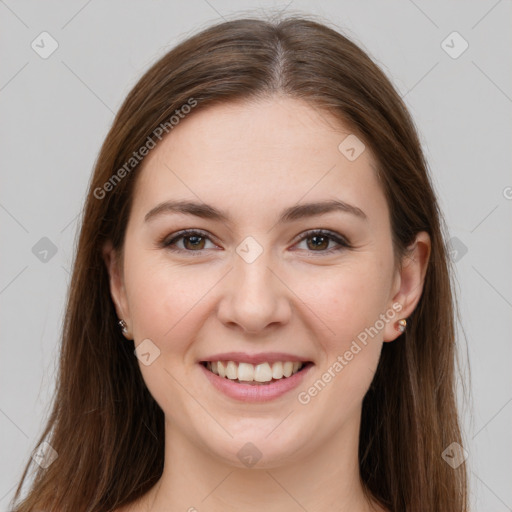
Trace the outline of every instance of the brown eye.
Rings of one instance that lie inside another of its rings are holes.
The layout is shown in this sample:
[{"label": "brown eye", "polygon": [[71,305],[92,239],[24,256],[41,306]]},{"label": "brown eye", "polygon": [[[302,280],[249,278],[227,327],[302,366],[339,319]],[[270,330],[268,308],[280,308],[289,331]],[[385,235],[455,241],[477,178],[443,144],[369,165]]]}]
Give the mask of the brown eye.
[{"label": "brown eye", "polygon": [[308,247],[312,249],[326,249],[329,244],[329,238],[325,236],[321,235],[313,235],[315,236],[308,237],[307,240],[311,240],[312,242],[310,245],[308,242]]},{"label": "brown eye", "polygon": [[[314,231],[309,231],[304,234],[299,241],[300,242],[306,241],[307,249],[309,252],[328,253],[342,250],[351,247],[350,243],[343,237],[333,232],[322,230],[312,230]],[[337,246],[328,249],[330,242],[334,242]]]},{"label": "brown eye", "polygon": [[[352,247],[346,238],[333,232],[322,230],[313,230],[305,233],[298,242],[306,241],[306,251],[324,254],[328,254],[348,248]],[[159,244],[163,247],[175,252],[187,253],[202,253],[200,252],[209,248],[204,245],[209,241],[211,242],[210,237],[204,232],[196,230],[186,230],[175,234],[169,239],[164,240]],[[335,244],[335,247],[330,247],[331,242]],[[181,241],[183,241],[182,247],[178,246]]]},{"label": "brown eye", "polygon": [[[204,244],[211,239],[206,234],[200,231],[192,230],[187,230],[178,233],[171,238],[161,242],[161,246],[172,251],[181,252],[199,252],[207,248]],[[183,240],[183,245],[179,248],[178,243]]]},{"label": "brown eye", "polygon": [[[185,248],[190,249],[200,249],[200,250],[204,248],[204,238],[199,236],[194,235],[192,236],[186,236],[182,237],[184,241],[184,244]],[[188,246],[187,242],[188,240],[189,244]]]}]

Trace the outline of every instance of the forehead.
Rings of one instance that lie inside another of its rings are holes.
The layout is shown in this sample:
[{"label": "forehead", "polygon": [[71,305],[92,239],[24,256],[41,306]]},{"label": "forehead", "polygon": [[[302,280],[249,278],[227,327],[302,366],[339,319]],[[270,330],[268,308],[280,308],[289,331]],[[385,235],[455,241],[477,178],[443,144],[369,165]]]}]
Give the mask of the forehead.
[{"label": "forehead", "polygon": [[332,115],[300,100],[282,97],[275,97],[257,101],[220,104],[197,111],[181,120],[145,159],[137,181],[133,209],[154,207],[156,203],[173,199],[191,199],[216,205],[223,209],[237,209],[234,213],[238,218],[245,212],[277,215],[283,205],[337,198],[355,205],[364,210],[388,208],[375,174],[375,162],[368,145],[355,160],[348,159],[338,146],[349,136],[354,137],[349,128]]}]

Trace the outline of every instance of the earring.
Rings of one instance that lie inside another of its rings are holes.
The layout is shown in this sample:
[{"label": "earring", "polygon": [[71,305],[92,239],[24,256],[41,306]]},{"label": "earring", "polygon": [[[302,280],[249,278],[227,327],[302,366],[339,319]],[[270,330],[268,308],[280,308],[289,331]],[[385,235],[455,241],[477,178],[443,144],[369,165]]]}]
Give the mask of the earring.
[{"label": "earring", "polygon": [[404,332],[406,329],[407,322],[406,319],[400,319],[398,322],[397,330],[401,332]]},{"label": "earring", "polygon": [[127,330],[127,326],[126,322],[122,319],[120,320],[119,320],[118,324],[121,328],[122,331],[124,335],[126,335],[128,331]]}]

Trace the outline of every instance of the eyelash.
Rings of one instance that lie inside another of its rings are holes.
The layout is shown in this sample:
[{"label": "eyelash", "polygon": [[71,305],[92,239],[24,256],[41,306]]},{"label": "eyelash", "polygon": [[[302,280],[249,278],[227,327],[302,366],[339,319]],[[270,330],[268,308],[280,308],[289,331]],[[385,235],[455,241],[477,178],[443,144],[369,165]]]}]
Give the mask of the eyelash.
[{"label": "eyelash", "polygon": [[[317,236],[324,237],[332,241],[336,242],[339,246],[327,250],[319,251],[308,251],[313,253],[317,252],[321,254],[331,254],[346,249],[353,248],[347,239],[333,232],[326,230],[319,229],[306,231],[296,243],[299,243],[312,237]],[[179,249],[172,247],[179,239],[196,236],[210,240],[210,238],[206,232],[199,230],[184,230],[172,235],[172,238],[164,237],[159,243],[160,246],[173,252],[184,253],[198,253],[200,256],[206,249],[195,250]]]}]

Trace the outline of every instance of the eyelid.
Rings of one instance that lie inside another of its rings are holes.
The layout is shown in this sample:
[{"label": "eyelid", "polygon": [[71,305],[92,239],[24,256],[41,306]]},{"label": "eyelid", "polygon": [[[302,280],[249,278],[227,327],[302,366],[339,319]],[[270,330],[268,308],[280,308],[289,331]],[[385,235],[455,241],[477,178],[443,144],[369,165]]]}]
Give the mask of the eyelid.
[{"label": "eyelid", "polygon": [[[296,243],[300,242],[314,235],[319,236],[324,236],[336,242],[337,244],[346,248],[352,248],[352,246],[348,239],[344,236],[333,231],[325,229],[317,228],[319,229],[311,229],[304,232],[300,234],[298,239],[297,239]],[[335,249],[331,249],[326,251],[311,251],[309,252],[329,253]]]},{"label": "eyelid", "polygon": [[[312,236],[323,236],[335,242],[338,246],[327,250],[319,251],[306,251],[314,254],[325,255],[340,251],[344,249],[349,249],[353,248],[349,240],[344,236],[336,232],[325,229],[318,228],[311,229],[301,233],[293,243],[295,245]],[[190,228],[179,231],[169,236],[163,237],[158,243],[159,246],[178,253],[195,253],[202,254],[206,249],[200,249],[195,251],[182,249],[170,248],[177,241],[188,236],[198,235],[202,238],[207,239],[215,243],[215,238],[207,232],[201,229],[195,228]]]},{"label": "eyelid", "polygon": [[188,236],[198,235],[215,243],[215,238],[207,232],[203,230],[195,228],[181,230],[168,236],[164,236],[161,240],[158,241],[158,246],[168,249],[174,252],[178,252],[197,253],[201,254],[205,249],[194,251],[187,251],[187,250],[171,248],[171,244],[179,240]]}]

